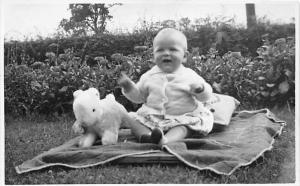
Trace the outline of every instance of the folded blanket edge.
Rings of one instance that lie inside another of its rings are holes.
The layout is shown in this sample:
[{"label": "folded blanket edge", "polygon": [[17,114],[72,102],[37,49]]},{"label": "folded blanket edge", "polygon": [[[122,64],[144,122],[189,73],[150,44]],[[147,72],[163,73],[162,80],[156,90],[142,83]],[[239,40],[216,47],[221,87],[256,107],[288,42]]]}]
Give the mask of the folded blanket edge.
[{"label": "folded blanket edge", "polygon": [[267,108],[261,108],[263,109],[253,110],[246,110],[236,111],[235,113],[239,114],[244,112],[245,113],[250,113],[254,114],[261,113],[265,113],[265,114],[267,118],[272,120],[277,123],[282,123],[282,125],[286,125],[286,122],[282,120],[281,120],[277,117]]},{"label": "folded blanket edge", "polygon": [[[126,157],[135,155],[139,155],[151,153],[155,153],[159,151],[160,150],[149,150],[149,151],[134,153],[124,154],[110,158],[106,160],[98,162],[93,164],[83,165],[71,165],[63,163],[51,163],[39,166],[32,168],[24,169],[20,168],[23,164],[16,166],[15,165],[15,169],[17,173],[17,174],[21,174],[29,172],[34,171],[40,170],[48,167],[57,166],[62,166],[70,168],[74,168],[76,169],[81,168],[94,167],[92,166],[102,165],[106,163],[111,162],[118,159]],[[26,163],[25,161],[24,163]]]}]

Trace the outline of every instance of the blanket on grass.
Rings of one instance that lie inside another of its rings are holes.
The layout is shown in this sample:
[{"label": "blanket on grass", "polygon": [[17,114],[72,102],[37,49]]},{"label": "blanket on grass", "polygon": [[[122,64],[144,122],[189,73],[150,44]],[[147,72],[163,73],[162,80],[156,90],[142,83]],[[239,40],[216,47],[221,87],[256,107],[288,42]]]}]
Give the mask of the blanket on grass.
[{"label": "blanket on grass", "polygon": [[218,174],[231,175],[238,167],[249,165],[259,157],[266,151],[271,149],[276,136],[280,135],[282,130],[285,125],[284,121],[280,120],[272,113],[267,109],[252,111],[241,111],[234,114],[229,125],[223,128],[223,130],[213,132],[206,136],[199,138],[191,138],[165,145],[162,148],[155,144],[144,144],[136,143],[131,135],[120,136],[120,142],[115,145],[103,146],[97,144],[88,148],[79,148],[76,146],[79,136],[59,146],[42,153],[30,160],[26,161],[20,165],[15,167],[16,171],[20,174],[52,166],[63,166],[73,168],[82,168],[100,165],[110,162],[122,163],[126,162],[145,163],[150,159],[152,163],[171,162],[181,162],[191,167],[201,170],[210,170]]}]

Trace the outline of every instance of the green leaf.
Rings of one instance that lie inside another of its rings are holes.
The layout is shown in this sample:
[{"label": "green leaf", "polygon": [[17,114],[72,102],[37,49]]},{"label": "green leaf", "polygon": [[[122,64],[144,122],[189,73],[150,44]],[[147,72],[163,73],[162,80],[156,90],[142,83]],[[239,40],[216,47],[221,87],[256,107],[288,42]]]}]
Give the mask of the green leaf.
[{"label": "green leaf", "polygon": [[284,81],[279,84],[279,85],[278,89],[280,94],[284,94],[288,92],[290,88],[290,86],[287,80]]},{"label": "green leaf", "polygon": [[54,93],[50,93],[49,95],[51,98],[55,98],[55,94]]},{"label": "green leaf", "polygon": [[278,44],[282,44],[280,45],[285,44],[286,44],[286,39],[284,38],[280,38],[275,40],[275,45]]},{"label": "green leaf", "polygon": [[290,70],[286,69],[285,68],[285,73],[284,73],[287,77],[291,78],[293,74]]},{"label": "green leaf", "polygon": [[222,89],[221,84],[222,83],[218,83],[214,82],[212,86],[214,87],[217,92],[221,92]]},{"label": "green leaf", "polygon": [[272,91],[270,95],[272,97],[276,96],[279,92],[278,89],[276,89]]},{"label": "green leaf", "polygon": [[250,84],[255,85],[257,84],[251,80],[248,79],[244,80]]},{"label": "green leaf", "polygon": [[202,71],[202,67],[200,66],[195,67],[201,72]]},{"label": "green leaf", "polygon": [[265,91],[261,91],[260,94],[265,97],[267,97],[271,94],[269,92]]},{"label": "green leaf", "polygon": [[269,88],[271,88],[275,86],[276,85],[272,83],[272,84],[267,83],[266,86]]},{"label": "green leaf", "polygon": [[32,81],[31,84],[31,88],[34,89],[41,88],[42,87],[41,84],[36,81]]},{"label": "green leaf", "polygon": [[60,89],[59,90],[60,93],[62,93],[66,92],[69,87],[67,86],[65,86]]}]

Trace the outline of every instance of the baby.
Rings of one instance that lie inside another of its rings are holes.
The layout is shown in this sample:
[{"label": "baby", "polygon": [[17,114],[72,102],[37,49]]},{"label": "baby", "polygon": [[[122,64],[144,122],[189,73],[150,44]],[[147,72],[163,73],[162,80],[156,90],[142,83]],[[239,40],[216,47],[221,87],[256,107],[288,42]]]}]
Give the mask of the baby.
[{"label": "baby", "polygon": [[203,106],[202,102],[209,100],[212,94],[212,88],[204,79],[191,69],[185,67],[181,64],[185,62],[188,54],[187,47],[187,39],[183,33],[175,29],[169,28],[165,28],[160,31],[153,40],[153,51],[155,66],[141,76],[140,80],[136,84],[123,73],[119,80],[119,84],[122,88],[123,94],[130,100],[135,103],[144,103],[136,113],[131,112],[132,121],[130,127],[133,133],[141,143],[154,143],[162,145],[189,137],[192,132],[198,132],[203,134],[207,134],[212,130],[213,124],[213,116],[211,112]]}]

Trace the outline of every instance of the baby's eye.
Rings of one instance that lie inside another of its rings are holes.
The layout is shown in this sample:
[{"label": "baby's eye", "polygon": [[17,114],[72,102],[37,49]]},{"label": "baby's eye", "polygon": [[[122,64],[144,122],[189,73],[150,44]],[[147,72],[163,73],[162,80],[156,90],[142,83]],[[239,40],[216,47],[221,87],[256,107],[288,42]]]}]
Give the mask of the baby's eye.
[{"label": "baby's eye", "polygon": [[94,112],[97,110],[95,109],[91,110]]},{"label": "baby's eye", "polygon": [[177,51],[177,48],[170,48],[170,51]]}]

